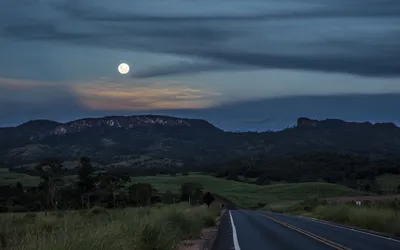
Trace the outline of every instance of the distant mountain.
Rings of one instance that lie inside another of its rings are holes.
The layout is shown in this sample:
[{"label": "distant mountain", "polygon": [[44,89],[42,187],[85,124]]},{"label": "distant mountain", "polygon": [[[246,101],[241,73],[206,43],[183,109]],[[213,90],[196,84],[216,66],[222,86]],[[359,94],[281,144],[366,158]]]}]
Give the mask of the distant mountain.
[{"label": "distant mountain", "polygon": [[381,123],[377,124],[348,122],[331,119],[320,121],[304,118],[299,118],[296,126],[282,131],[257,133],[253,132],[241,133],[225,132],[204,120],[194,119],[186,119],[166,116],[145,115],[141,116],[116,116],[82,119],[65,123],[43,120],[30,121],[16,127],[0,128],[0,161],[6,167],[35,163],[46,157],[57,157],[67,161],[74,161],[83,156],[87,156],[99,164],[106,165],[133,167],[161,166],[170,167],[178,166],[185,163],[190,166],[213,163],[225,162],[240,158],[261,155],[268,157],[291,155],[320,151],[351,153],[376,157],[400,153],[400,129],[391,123]]}]

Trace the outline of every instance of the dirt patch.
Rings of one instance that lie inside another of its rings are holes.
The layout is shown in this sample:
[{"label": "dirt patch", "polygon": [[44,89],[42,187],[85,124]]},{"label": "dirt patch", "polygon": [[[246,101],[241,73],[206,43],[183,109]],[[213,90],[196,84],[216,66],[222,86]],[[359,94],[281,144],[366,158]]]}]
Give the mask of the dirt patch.
[{"label": "dirt patch", "polygon": [[183,242],[179,245],[178,250],[211,250],[210,246],[212,246],[212,243],[216,236],[218,231],[217,227],[212,227],[214,228],[207,228],[203,229],[199,238],[194,240],[188,240]]}]

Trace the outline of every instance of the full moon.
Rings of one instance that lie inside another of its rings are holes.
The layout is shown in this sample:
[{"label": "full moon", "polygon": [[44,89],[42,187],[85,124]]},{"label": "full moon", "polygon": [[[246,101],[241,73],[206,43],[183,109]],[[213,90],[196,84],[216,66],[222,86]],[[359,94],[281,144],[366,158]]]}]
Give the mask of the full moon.
[{"label": "full moon", "polygon": [[130,69],[129,65],[125,63],[121,63],[118,67],[118,69],[119,73],[124,75],[128,73]]}]

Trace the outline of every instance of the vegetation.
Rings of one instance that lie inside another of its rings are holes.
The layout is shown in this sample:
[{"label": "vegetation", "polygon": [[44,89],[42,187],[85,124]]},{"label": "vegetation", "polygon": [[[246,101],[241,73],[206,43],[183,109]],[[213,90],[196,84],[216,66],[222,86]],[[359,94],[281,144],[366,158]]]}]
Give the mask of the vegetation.
[{"label": "vegetation", "polygon": [[[339,223],[353,226],[361,228],[379,232],[387,233],[391,235],[400,236],[400,214],[397,209],[368,206],[363,206],[357,207],[353,205],[320,205],[315,208],[311,214],[313,216],[321,219]],[[398,210],[400,207],[400,202],[399,204],[397,208]]]},{"label": "vegetation", "polygon": [[213,167],[214,171],[220,169],[214,174],[216,177],[237,180],[239,176],[246,176],[241,179],[257,178],[253,183],[260,185],[268,185],[275,182],[316,182],[321,181],[340,184],[355,189],[366,192],[381,193],[384,191],[391,193],[396,192],[400,183],[390,189],[386,189],[382,190],[380,183],[382,179],[378,181],[379,176],[385,174],[400,174],[400,160],[396,158],[378,159],[372,160],[368,157],[352,154],[346,154],[330,152],[312,152],[314,153],[301,154],[294,156],[276,157],[272,157],[264,155],[259,155],[250,159],[239,159],[217,167]]},{"label": "vegetation", "polygon": [[27,212],[88,209],[94,206],[109,208],[121,208],[129,206],[145,206],[157,203],[165,202],[167,204],[172,204],[186,201],[193,205],[198,205],[203,203],[203,185],[189,180],[181,183],[173,190],[161,189],[161,193],[144,179],[135,181],[132,181],[130,176],[123,172],[111,170],[95,172],[91,164],[90,159],[83,157],[76,171],[78,175],[72,179],[62,175],[66,172],[62,162],[56,159],[48,159],[36,166],[36,170],[41,180],[35,187],[26,187],[23,179],[12,184],[0,186],[0,212]]},{"label": "vegetation", "polygon": [[376,177],[377,181],[377,182],[381,188],[381,190],[385,193],[396,193],[400,194],[400,174],[396,175],[392,174],[387,174]]},{"label": "vegetation", "polygon": [[39,184],[40,182],[40,178],[36,176],[32,176],[27,174],[21,173],[12,172],[7,169],[3,168],[0,168],[0,185],[14,185],[18,182],[22,183],[24,186],[29,187],[35,186]]},{"label": "vegetation", "polygon": [[369,230],[385,233],[396,236],[400,236],[400,199],[376,200],[372,200],[363,201],[361,205],[358,207],[354,201],[349,201],[345,203],[339,203],[329,202],[325,200],[319,200],[314,198],[301,201],[280,202],[266,205],[263,209],[276,212],[296,214],[300,215],[307,216],[329,221],[347,225]]},{"label": "vegetation", "polygon": [[317,182],[303,183],[271,184],[273,185],[262,186],[217,178],[206,175],[191,175],[187,176],[178,176],[174,177],[168,176],[157,176],[137,177],[131,178],[135,182],[144,182],[148,183],[161,192],[169,190],[178,194],[182,183],[188,182],[201,184],[205,191],[211,191],[216,194],[226,198],[240,207],[247,208],[259,208],[259,203],[264,204],[280,201],[302,200],[317,196],[322,197],[351,196],[365,194],[365,193],[353,190],[343,186],[334,184]]},{"label": "vegetation", "polygon": [[197,237],[202,227],[215,226],[215,220],[220,212],[216,206],[209,210],[206,206],[194,207],[183,204],[165,206],[158,208],[132,208],[109,210],[99,207],[94,207],[88,211],[76,212],[52,213],[47,216],[41,213],[1,214],[0,219],[1,223],[0,230],[1,249],[14,250],[33,250],[37,249],[48,250],[67,250],[71,249],[82,250],[122,249],[155,250],[172,250],[183,240]]}]

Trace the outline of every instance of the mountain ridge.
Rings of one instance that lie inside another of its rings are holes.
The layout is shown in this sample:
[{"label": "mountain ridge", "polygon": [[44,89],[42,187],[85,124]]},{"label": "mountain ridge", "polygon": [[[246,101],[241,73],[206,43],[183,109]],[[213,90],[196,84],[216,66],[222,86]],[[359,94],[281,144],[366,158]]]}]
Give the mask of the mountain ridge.
[{"label": "mountain ridge", "polygon": [[[304,117],[298,118],[295,126],[276,132],[227,132],[218,128],[206,120],[157,115],[134,115],[132,116],[108,116],[97,118],[85,118],[63,123],[47,120],[32,120],[15,127],[0,128],[0,159],[4,166],[9,166],[34,163],[46,157],[56,157],[66,160],[75,160],[83,156],[87,156],[102,164],[109,165],[121,164],[126,166],[142,157],[147,157],[157,164],[173,166],[189,162],[200,165],[232,160],[236,158],[251,157],[255,155],[265,155],[269,157],[278,157],[318,151],[322,151],[359,154],[369,156],[375,156],[400,153],[400,128],[393,123],[348,122],[337,119],[315,120]],[[177,163],[171,165],[171,161]]]}]

